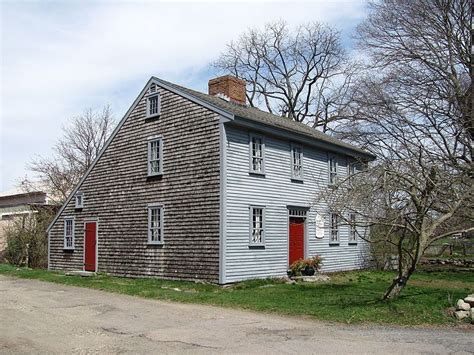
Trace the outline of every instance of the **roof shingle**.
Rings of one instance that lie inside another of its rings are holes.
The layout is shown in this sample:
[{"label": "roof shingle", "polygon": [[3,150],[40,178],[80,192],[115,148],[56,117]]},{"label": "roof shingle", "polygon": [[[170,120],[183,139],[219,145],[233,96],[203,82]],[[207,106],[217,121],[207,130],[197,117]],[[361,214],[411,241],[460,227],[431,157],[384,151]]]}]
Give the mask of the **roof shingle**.
[{"label": "roof shingle", "polygon": [[294,121],[284,117],[279,116],[266,112],[254,107],[246,106],[240,104],[225,100],[219,97],[206,94],[159,79],[155,77],[154,79],[159,82],[174,89],[185,93],[220,109],[228,112],[237,117],[246,119],[282,129],[300,134],[317,140],[350,150],[362,155],[371,160],[375,159],[375,156],[356,146],[345,142],[317,130],[303,123]]}]

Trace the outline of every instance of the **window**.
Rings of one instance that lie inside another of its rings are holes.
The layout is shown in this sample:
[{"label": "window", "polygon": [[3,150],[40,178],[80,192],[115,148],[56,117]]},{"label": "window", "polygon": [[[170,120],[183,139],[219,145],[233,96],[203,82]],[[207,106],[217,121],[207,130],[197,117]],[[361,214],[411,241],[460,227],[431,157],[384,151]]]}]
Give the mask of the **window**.
[{"label": "window", "polygon": [[356,163],[352,162],[353,163],[348,163],[348,174],[349,176],[354,175],[357,171]]},{"label": "window", "polygon": [[250,206],[250,245],[264,245],[264,207]]},{"label": "window", "polygon": [[157,90],[157,86],[153,84],[150,87],[146,101],[147,105],[146,106],[146,117],[149,118],[156,117],[160,115],[161,111],[161,101],[160,96]]},{"label": "window", "polygon": [[148,208],[148,244],[162,244],[163,242],[163,205],[150,205]]},{"label": "window", "polygon": [[351,161],[353,162],[348,162],[348,172],[349,176],[352,175],[353,175],[364,170],[364,168],[363,163],[362,163],[358,161]]},{"label": "window", "polygon": [[64,249],[74,250],[74,219],[70,217],[64,219]]},{"label": "window", "polygon": [[302,147],[297,145],[293,145],[291,146],[292,174],[292,179],[297,180],[303,180],[303,154]]},{"label": "window", "polygon": [[148,142],[148,176],[156,176],[162,174],[162,159],[163,143],[162,138],[150,138]]},{"label": "window", "polygon": [[83,193],[81,192],[77,192],[75,196],[75,207],[76,209],[80,209],[83,208]]},{"label": "window", "polygon": [[350,213],[349,216],[349,243],[357,243],[357,238],[356,221],[356,217],[355,213]]},{"label": "window", "polygon": [[338,244],[339,242],[339,218],[337,214],[335,213],[330,213],[330,243]]},{"label": "window", "polygon": [[337,162],[335,158],[334,157],[330,157],[329,160],[329,185],[335,185],[337,182]]},{"label": "window", "polygon": [[263,137],[258,136],[254,135],[250,135],[250,173],[264,174],[264,152],[265,146]]}]

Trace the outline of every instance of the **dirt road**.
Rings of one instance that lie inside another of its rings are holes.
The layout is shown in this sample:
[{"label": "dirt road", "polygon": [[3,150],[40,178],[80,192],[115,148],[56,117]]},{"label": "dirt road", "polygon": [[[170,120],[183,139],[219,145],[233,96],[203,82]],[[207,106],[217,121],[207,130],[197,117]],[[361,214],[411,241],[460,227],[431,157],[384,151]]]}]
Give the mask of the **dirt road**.
[{"label": "dirt road", "polygon": [[307,320],[213,307],[155,301],[81,288],[71,287],[31,280],[14,279],[0,276],[0,353],[219,353],[344,353],[411,354],[415,353],[464,354],[474,352],[474,332],[445,329],[413,329],[379,326],[349,326],[329,324]]}]

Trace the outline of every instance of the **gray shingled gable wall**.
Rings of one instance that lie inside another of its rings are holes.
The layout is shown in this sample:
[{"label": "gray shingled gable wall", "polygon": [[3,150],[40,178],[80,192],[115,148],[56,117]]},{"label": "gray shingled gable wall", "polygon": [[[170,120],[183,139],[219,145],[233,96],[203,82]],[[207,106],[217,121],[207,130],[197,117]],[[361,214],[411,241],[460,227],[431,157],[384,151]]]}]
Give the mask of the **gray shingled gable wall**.
[{"label": "gray shingled gable wall", "polygon": [[[219,115],[180,96],[160,88],[162,111],[161,118],[145,120],[145,98],[141,99],[79,188],[84,194],[84,207],[81,212],[74,209],[74,198],[69,201],[50,230],[50,269],[82,270],[83,265],[84,221],[89,218],[98,218],[98,271],[123,276],[152,276],[183,279],[200,279],[218,283],[219,265]],[[162,178],[147,179],[147,137],[162,134],[164,141],[164,173]],[[151,246],[147,244],[147,206],[151,203],[162,203],[165,209],[163,246]],[[75,252],[63,252],[63,222],[65,216],[75,216]]]}]

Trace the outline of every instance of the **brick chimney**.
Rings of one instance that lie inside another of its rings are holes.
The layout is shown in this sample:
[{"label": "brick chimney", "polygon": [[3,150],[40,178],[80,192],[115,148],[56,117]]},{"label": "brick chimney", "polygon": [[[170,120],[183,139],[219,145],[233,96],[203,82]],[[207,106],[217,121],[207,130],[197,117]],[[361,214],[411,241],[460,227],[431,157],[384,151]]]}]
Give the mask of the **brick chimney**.
[{"label": "brick chimney", "polygon": [[218,96],[227,100],[240,104],[245,105],[246,103],[246,86],[245,81],[230,75],[228,75],[212,79],[208,83],[208,91],[209,95]]}]

